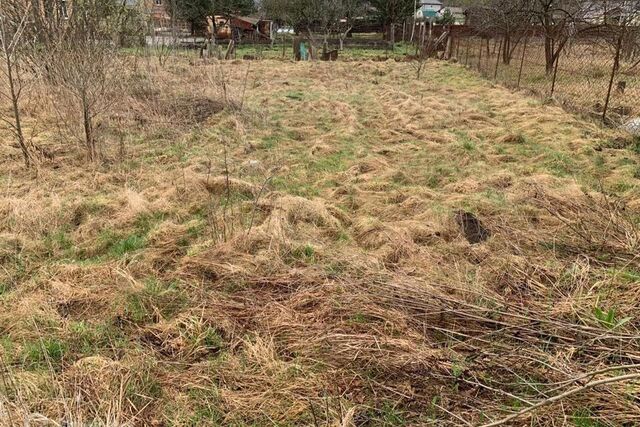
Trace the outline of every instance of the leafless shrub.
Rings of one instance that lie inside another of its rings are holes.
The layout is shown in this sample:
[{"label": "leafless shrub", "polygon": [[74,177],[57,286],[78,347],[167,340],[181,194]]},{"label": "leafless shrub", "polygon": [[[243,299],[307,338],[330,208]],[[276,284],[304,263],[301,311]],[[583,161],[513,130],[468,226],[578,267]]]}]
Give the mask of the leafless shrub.
[{"label": "leafless shrub", "polygon": [[2,68],[3,84],[6,80],[6,87],[0,88],[0,100],[6,99],[10,101],[12,109],[13,117],[8,118],[0,115],[0,120],[8,125],[14,134],[23,156],[26,167],[32,166],[33,154],[29,148],[24,133],[20,108],[20,103],[27,81],[24,74],[22,59],[27,44],[25,34],[30,4],[14,0],[0,0],[0,58],[2,62]]},{"label": "leafless shrub", "polygon": [[[215,241],[224,242],[240,234],[248,234],[253,229],[259,209],[259,203],[268,191],[268,187],[278,171],[278,167],[265,168],[258,160],[250,161],[241,167],[231,164],[229,158],[230,143],[227,137],[222,136],[222,153],[218,157],[221,164],[215,165],[210,159],[207,163],[207,171],[206,178],[201,182],[209,194],[207,219],[212,237]],[[254,177],[256,184],[232,177],[241,168]],[[220,171],[218,176],[212,176],[216,168]]]},{"label": "leafless shrub", "polygon": [[235,111],[242,112],[244,108],[246,92],[251,68],[251,62],[247,62],[247,69],[241,82],[231,82],[225,67],[229,66],[226,62],[219,61],[214,65],[213,72],[207,75],[209,83],[216,88],[219,94],[218,96],[223,102],[226,108]]},{"label": "leafless shrub", "polygon": [[[61,116],[74,137],[84,146],[88,160],[95,161],[100,155],[98,124],[98,118],[108,110],[116,100],[116,90],[123,77],[123,60],[117,56],[117,45],[114,39],[118,34],[120,9],[111,9],[103,2],[96,0],[89,0],[75,5],[73,10],[63,28],[58,29],[57,37],[52,40],[43,60],[43,66],[51,87],[53,102],[64,110],[69,111],[76,115],[72,118]],[[80,123],[81,132],[75,132],[75,123]]]}]

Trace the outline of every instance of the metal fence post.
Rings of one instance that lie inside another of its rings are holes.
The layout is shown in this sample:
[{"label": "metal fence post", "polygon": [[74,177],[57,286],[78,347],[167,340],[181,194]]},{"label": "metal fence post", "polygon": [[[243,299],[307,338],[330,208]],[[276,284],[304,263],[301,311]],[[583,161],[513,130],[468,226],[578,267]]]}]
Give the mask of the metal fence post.
[{"label": "metal fence post", "polygon": [[495,69],[494,74],[494,80],[497,80],[498,71],[500,60],[500,58],[503,46],[503,41],[501,38],[497,54]]},{"label": "metal fence post", "polygon": [[624,30],[620,35],[618,41],[614,61],[613,67],[610,79],[604,107],[603,112],[602,120],[606,122],[606,117],[611,98],[611,94],[615,77],[619,67],[620,57],[624,34]]},{"label": "metal fence post", "polygon": [[470,50],[471,38],[467,36],[466,38],[467,46],[466,44],[465,62],[465,66],[467,66],[469,65],[468,60],[469,62],[469,54]]},{"label": "metal fence post", "polygon": [[561,58],[562,51],[560,51],[557,56],[555,64],[551,90],[550,95],[550,97],[553,97],[555,90],[557,77],[557,73],[559,64],[560,56]]},{"label": "metal fence post", "polygon": [[490,39],[487,39],[486,46],[487,55],[486,56],[486,75],[489,76],[489,71],[491,70],[490,65],[490,58],[491,54],[490,47]]},{"label": "metal fence post", "polygon": [[526,53],[528,41],[528,35],[527,35],[524,42],[521,60],[518,77],[517,86],[518,90],[520,88],[521,80],[523,71],[524,61]]}]

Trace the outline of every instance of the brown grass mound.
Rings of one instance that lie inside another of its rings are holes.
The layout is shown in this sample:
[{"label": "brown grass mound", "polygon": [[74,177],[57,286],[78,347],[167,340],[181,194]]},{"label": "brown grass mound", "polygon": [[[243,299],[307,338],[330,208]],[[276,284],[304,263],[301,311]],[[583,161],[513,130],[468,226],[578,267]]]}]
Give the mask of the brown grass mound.
[{"label": "brown grass mound", "polygon": [[341,227],[341,223],[339,219],[333,215],[323,200],[319,199],[310,200],[302,197],[272,193],[259,202],[260,208],[269,212],[266,219],[258,228],[274,236],[278,236],[290,238],[295,238],[297,232],[304,228],[314,228],[322,230],[323,232],[336,233]]},{"label": "brown grass mound", "polygon": [[378,158],[368,158],[358,163],[347,170],[344,174],[347,182],[359,181],[363,180],[366,181],[378,176],[388,168],[388,164],[384,159]]},{"label": "brown grass mound", "polygon": [[224,195],[229,191],[230,193],[239,194],[248,197],[252,197],[258,190],[253,184],[239,179],[229,178],[222,176],[214,177],[207,180],[201,180],[202,185],[209,193],[217,196]]},{"label": "brown grass mound", "polygon": [[77,420],[88,419],[93,420],[102,418],[105,422],[110,423],[126,422],[126,419],[117,419],[124,413],[131,413],[130,409],[125,407],[131,404],[126,400],[126,389],[132,375],[122,363],[99,356],[84,357],[76,362],[65,372],[65,381],[69,384],[73,384],[74,388],[70,391],[74,401],[72,412]]}]

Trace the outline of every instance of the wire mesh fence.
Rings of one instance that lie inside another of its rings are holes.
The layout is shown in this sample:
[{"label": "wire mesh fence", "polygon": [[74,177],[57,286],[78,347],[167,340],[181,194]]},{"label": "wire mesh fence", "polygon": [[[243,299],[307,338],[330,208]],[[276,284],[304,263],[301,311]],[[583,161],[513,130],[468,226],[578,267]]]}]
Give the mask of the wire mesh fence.
[{"label": "wire mesh fence", "polygon": [[571,40],[558,50],[555,58],[549,58],[549,47],[545,45],[545,37],[537,35],[523,35],[513,38],[479,36],[471,33],[463,33],[456,37],[451,56],[455,56],[459,63],[477,71],[485,77],[512,88],[526,89],[546,98],[553,98],[567,107],[585,114],[602,119],[609,123],[618,124],[640,117],[640,58],[633,52],[626,52],[619,37],[590,37]]}]

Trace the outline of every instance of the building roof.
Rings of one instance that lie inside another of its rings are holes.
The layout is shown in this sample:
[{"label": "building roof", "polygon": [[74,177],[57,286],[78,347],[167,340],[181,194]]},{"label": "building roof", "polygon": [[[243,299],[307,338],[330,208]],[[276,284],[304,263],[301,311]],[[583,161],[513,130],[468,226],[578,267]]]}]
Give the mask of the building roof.
[{"label": "building roof", "polygon": [[260,20],[262,20],[256,17],[237,16],[236,19],[239,20],[247,22],[253,25],[257,25]]},{"label": "building roof", "polygon": [[465,12],[465,8],[461,7],[447,7],[449,6],[443,8],[448,10],[453,14],[464,14]]}]

